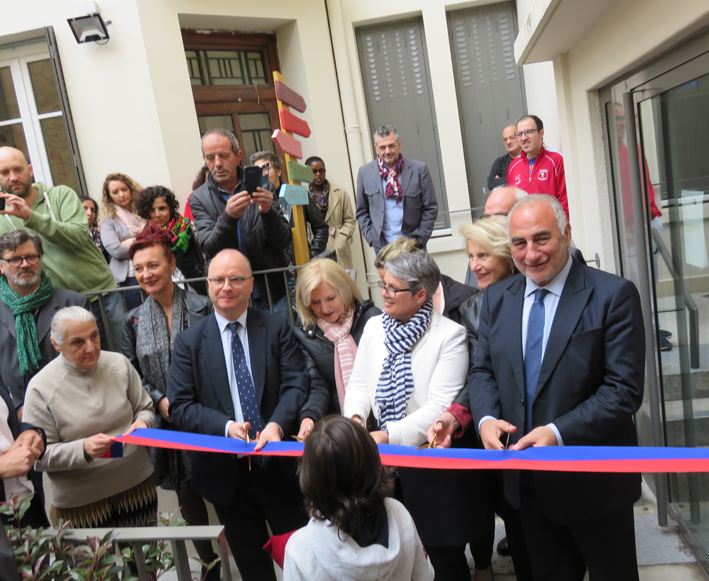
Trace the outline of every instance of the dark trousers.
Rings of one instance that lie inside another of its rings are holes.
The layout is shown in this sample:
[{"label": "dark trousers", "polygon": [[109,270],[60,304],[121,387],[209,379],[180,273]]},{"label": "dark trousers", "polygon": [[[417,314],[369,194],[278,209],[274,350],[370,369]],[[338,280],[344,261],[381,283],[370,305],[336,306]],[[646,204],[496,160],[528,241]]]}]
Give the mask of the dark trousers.
[{"label": "dark trousers", "polygon": [[272,458],[264,469],[253,462],[250,471],[247,459],[243,458],[238,461],[238,475],[233,499],[229,505],[215,505],[216,512],[221,523],[225,528],[225,534],[243,581],[277,581],[272,558],[262,549],[269,539],[267,521],[274,535],[284,534],[306,525],[308,520],[300,490],[293,476],[284,470],[278,458]]},{"label": "dark trousers", "polygon": [[638,581],[633,508],[632,503],[616,512],[605,514],[596,519],[561,523],[549,517],[539,505],[531,474],[522,477],[520,517],[530,555],[535,581],[582,581],[587,567],[591,581]]},{"label": "dark trousers", "polygon": [[534,581],[533,573],[527,544],[521,522],[519,512],[510,505],[504,495],[504,487],[502,471],[490,469],[489,474],[491,494],[494,512],[504,521],[505,531],[517,581]]}]

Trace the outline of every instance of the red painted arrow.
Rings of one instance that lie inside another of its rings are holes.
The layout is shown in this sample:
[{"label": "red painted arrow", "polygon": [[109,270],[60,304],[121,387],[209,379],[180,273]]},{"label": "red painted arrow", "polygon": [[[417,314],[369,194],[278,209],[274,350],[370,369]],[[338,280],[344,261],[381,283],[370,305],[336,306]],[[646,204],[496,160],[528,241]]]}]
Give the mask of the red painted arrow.
[{"label": "red painted arrow", "polygon": [[280,111],[281,126],[284,131],[290,131],[307,138],[311,135],[311,131],[306,121],[297,117],[288,111],[284,109]]},{"label": "red painted arrow", "polygon": [[302,96],[294,91],[282,82],[276,79],[275,86],[276,94],[277,98],[287,105],[302,113],[305,112],[307,106]]},{"label": "red painted arrow", "polygon": [[278,149],[291,156],[297,159],[303,158],[301,143],[294,137],[276,128],[271,137]]}]

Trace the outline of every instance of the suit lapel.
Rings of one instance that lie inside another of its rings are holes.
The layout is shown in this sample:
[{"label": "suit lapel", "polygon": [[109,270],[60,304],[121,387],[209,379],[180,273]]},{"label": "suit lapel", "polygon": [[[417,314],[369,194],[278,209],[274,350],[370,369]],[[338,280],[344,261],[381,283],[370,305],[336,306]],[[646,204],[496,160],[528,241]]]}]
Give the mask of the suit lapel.
[{"label": "suit lapel", "polygon": [[16,338],[16,334],[15,323],[14,317],[7,306],[3,304],[3,306],[0,312],[0,324],[4,325],[8,330],[8,331],[13,338]]},{"label": "suit lapel", "polygon": [[509,360],[511,366],[514,371],[521,397],[524,398],[525,390],[524,362],[523,360],[521,327],[524,299],[524,291],[526,284],[526,279],[520,276],[517,282],[505,291],[503,299],[503,305],[501,309],[501,313],[510,313],[511,316],[506,317],[504,327],[506,336],[505,341],[507,345]]},{"label": "suit lapel", "polygon": [[260,407],[263,394],[265,382],[266,340],[265,329],[260,314],[253,309],[249,309],[247,317],[247,327],[251,368],[251,372],[257,401]]},{"label": "suit lapel", "polygon": [[410,162],[407,160],[405,160],[404,167],[401,174],[400,178],[402,189],[402,193],[404,197],[412,177],[413,173]]},{"label": "suit lapel", "polygon": [[222,406],[229,417],[234,418],[235,414],[224,354],[223,346],[220,332],[216,318],[211,314],[204,331],[204,339],[203,352],[208,370],[207,374]]},{"label": "suit lapel", "polygon": [[46,305],[40,309],[37,324],[37,337],[40,344],[50,330],[51,322],[55,314],[59,309],[60,305],[55,300],[54,294],[52,295]]},{"label": "suit lapel", "polygon": [[572,265],[555,314],[540,371],[536,392],[537,397],[545,386],[558,363],[581,316],[592,293],[592,288],[586,287],[583,267],[572,260]]}]

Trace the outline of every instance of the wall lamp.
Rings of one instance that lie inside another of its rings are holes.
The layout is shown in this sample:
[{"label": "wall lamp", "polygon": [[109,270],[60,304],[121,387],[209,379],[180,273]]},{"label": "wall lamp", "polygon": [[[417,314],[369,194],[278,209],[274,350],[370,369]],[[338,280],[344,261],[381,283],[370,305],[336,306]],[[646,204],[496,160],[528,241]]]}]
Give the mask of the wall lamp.
[{"label": "wall lamp", "polygon": [[66,19],[71,29],[78,44],[93,42],[100,44],[105,44],[110,39],[107,27],[112,21],[104,22],[100,14],[96,12],[83,16]]}]

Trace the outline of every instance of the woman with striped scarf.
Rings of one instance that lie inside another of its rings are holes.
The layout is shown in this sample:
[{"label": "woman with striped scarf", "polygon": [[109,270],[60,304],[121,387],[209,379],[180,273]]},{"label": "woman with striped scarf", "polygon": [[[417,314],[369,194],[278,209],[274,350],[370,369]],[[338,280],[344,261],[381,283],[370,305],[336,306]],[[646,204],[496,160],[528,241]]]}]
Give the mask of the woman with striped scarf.
[{"label": "woman with striped scarf", "polygon": [[[372,412],[377,426],[370,434],[376,442],[412,446],[427,443],[426,431],[431,424],[453,401],[465,383],[469,366],[466,329],[434,310],[432,298],[440,282],[440,271],[434,260],[424,252],[400,253],[383,265],[383,279],[380,284],[385,314],[369,320],[359,345],[352,374],[345,393],[344,415],[364,423]],[[440,496],[435,490],[422,491],[421,480],[425,475],[421,470],[398,469],[397,493],[413,517],[422,539],[436,569],[436,553],[446,555],[448,546],[434,546],[425,537],[433,540],[445,533],[449,521],[455,518],[455,514],[438,513],[440,520],[421,519],[417,521],[416,513],[431,513],[426,507]],[[447,578],[437,569],[437,578]]]}]

